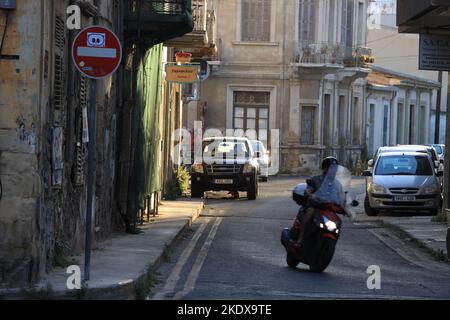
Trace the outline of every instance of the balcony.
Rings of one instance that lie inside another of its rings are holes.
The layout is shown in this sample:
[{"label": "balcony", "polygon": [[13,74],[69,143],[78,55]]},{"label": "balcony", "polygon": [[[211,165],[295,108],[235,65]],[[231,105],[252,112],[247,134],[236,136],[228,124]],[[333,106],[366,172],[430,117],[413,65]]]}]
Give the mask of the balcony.
[{"label": "balcony", "polygon": [[339,44],[319,43],[310,43],[308,44],[301,44],[298,49],[298,53],[296,57],[295,62],[299,64],[307,64],[330,65],[337,65],[342,64],[345,54],[345,47]]},{"label": "balcony", "polygon": [[213,57],[216,53],[216,47],[214,42],[216,30],[215,13],[213,10],[208,10],[207,5],[207,0],[193,0],[193,15],[194,27],[193,31],[180,37],[174,38],[164,42],[164,45],[191,52],[193,54],[193,58]]},{"label": "balcony", "polygon": [[332,67],[342,66],[347,67],[367,67],[369,64],[374,62],[371,48],[361,47],[355,47],[353,48],[347,47],[343,44],[315,43],[309,43],[311,44],[300,45],[298,51],[299,52],[296,57],[296,64],[303,66],[307,66],[312,67],[316,66],[321,67],[327,66]]},{"label": "balcony", "polygon": [[450,28],[448,23],[450,16],[450,1],[446,0],[397,0],[397,24],[399,28],[399,33],[438,33],[448,35],[450,35]]},{"label": "balcony", "polygon": [[166,41],[173,38],[179,37],[192,31],[194,27],[192,12],[192,0],[130,0],[125,2],[124,22],[125,34],[127,41],[142,43],[152,45]]},{"label": "balcony", "polygon": [[344,66],[347,67],[366,68],[370,66],[370,64],[374,63],[375,60],[373,56],[372,51],[370,48],[364,47],[355,47],[353,48],[352,49],[352,53],[351,57],[348,57],[344,58]]}]

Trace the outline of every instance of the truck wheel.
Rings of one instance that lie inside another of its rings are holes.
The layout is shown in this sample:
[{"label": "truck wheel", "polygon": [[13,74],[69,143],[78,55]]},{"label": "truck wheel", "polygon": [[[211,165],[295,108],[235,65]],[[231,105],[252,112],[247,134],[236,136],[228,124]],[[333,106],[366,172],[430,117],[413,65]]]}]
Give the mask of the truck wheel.
[{"label": "truck wheel", "polygon": [[367,194],[364,201],[364,206],[366,214],[369,216],[377,216],[379,213],[379,211],[374,209],[370,206],[370,204]]},{"label": "truck wheel", "polygon": [[256,178],[254,181],[254,183],[247,192],[247,196],[248,200],[256,200],[258,192],[258,183]]},{"label": "truck wheel", "polygon": [[204,197],[204,191],[200,188],[198,186],[192,185],[191,188],[191,198],[200,198]]}]

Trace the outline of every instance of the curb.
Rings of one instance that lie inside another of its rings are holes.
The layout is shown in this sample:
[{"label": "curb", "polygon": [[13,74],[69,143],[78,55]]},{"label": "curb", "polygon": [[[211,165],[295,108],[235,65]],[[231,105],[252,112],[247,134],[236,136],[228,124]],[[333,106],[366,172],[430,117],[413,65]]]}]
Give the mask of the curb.
[{"label": "curb", "polygon": [[21,300],[25,299],[36,300],[129,300],[144,299],[144,294],[150,289],[147,284],[147,280],[153,276],[153,272],[161,266],[165,259],[164,257],[174,248],[184,234],[191,226],[199,216],[205,205],[204,200],[202,200],[195,212],[180,229],[170,242],[164,244],[164,248],[158,258],[147,266],[138,277],[126,283],[98,288],[91,288],[87,287],[80,290],[75,290],[71,291],[67,290],[51,290],[47,291],[45,286],[30,288],[22,288],[0,289],[0,300]]},{"label": "curb", "polygon": [[[435,259],[442,262],[450,264],[450,260],[448,257],[448,253],[446,254],[441,250],[437,250],[425,242],[415,237],[409,232],[405,230],[401,227],[395,224],[381,220],[380,219],[381,224],[386,227],[394,231],[394,232],[398,232],[402,234],[404,236],[413,239],[413,241],[428,252]],[[441,258],[439,257],[444,256]]]}]

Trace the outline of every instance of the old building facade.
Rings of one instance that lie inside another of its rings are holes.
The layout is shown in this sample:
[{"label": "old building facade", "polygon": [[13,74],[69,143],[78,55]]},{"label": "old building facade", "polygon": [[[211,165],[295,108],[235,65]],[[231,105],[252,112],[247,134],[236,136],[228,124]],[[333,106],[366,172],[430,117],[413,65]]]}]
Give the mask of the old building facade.
[{"label": "old building facade", "polygon": [[279,172],[301,173],[306,174],[317,170],[321,157],[328,155],[337,155],[343,163],[355,162],[363,150],[365,131],[364,121],[365,83],[363,79],[369,74],[364,59],[370,56],[370,50],[365,49],[367,1],[355,1],[351,0],[333,1],[324,0],[318,1],[298,0],[272,1],[234,0],[230,1],[210,1],[216,13],[217,32],[216,39],[218,50],[217,61],[210,62],[211,76],[200,87],[201,96],[196,119],[203,119],[205,128],[215,128],[224,132],[231,129],[262,140],[271,148],[274,130],[279,130],[280,150],[273,152],[272,157],[279,157],[281,165]]},{"label": "old building facade", "polygon": [[[86,142],[83,136],[87,129],[82,118],[88,107],[90,81],[76,72],[70,60],[70,45],[76,31],[70,31],[66,28],[67,8],[73,2],[67,1],[34,1],[20,0],[15,10],[0,12],[2,24],[0,28],[5,34],[0,63],[0,95],[2,99],[0,110],[0,171],[3,193],[0,203],[0,282],[31,282],[51,268],[62,252],[70,248],[80,249],[84,241],[86,209]],[[113,76],[97,82],[98,133],[97,137],[96,208],[94,217],[95,239],[101,240],[111,233],[115,223],[112,207],[114,188],[115,145],[117,106],[117,78]],[[82,8],[82,27],[92,24],[94,14],[100,14],[101,24],[118,32],[119,1],[98,3],[84,1]]]},{"label": "old building facade", "polygon": [[[143,213],[155,212],[160,199],[164,196],[164,182],[170,178],[166,173],[174,168],[169,160],[174,146],[172,131],[181,126],[182,101],[180,85],[168,86],[163,77],[164,61],[174,60],[174,50],[163,46],[163,42],[190,32],[193,28],[192,1],[91,0],[43,1],[18,0],[14,9],[0,9],[0,46],[0,177],[1,184],[0,207],[0,285],[26,285],[36,281],[55,266],[66,265],[69,255],[83,252],[86,233],[92,233],[93,243],[104,240],[117,230],[135,232],[138,225],[142,223]],[[96,85],[76,71],[70,56],[71,46],[79,29],[69,30],[66,23],[68,17],[67,8],[72,5],[80,6],[81,28],[91,25],[101,25],[116,33],[122,42],[123,61],[116,73],[103,79],[96,80]],[[89,131],[87,115],[94,102],[97,110],[96,147],[94,158],[96,165],[91,231],[86,229],[87,201],[87,168]]]}]

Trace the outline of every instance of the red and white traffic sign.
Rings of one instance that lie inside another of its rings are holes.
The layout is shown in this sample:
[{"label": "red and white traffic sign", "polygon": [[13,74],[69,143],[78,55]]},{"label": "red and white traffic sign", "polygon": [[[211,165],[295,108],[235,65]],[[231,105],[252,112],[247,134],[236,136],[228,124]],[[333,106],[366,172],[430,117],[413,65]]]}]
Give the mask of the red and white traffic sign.
[{"label": "red and white traffic sign", "polygon": [[91,26],[82,30],[75,38],[72,48],[72,58],[78,70],[87,77],[95,79],[103,78],[115,72],[120,64],[122,56],[122,48],[119,40],[117,36],[107,28],[99,26]]}]

